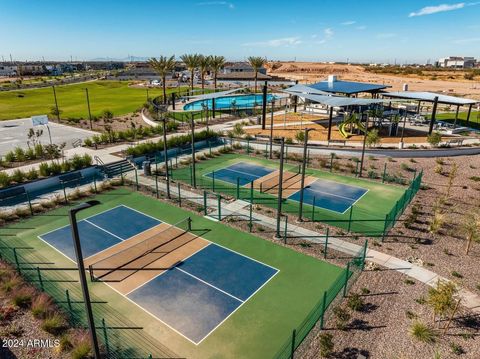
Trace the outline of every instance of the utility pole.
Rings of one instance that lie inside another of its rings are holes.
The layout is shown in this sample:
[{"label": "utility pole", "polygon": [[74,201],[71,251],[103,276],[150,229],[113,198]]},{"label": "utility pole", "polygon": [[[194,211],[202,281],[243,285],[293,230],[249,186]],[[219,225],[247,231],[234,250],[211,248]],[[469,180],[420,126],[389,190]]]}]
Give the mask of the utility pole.
[{"label": "utility pole", "polygon": [[285,138],[283,137],[281,138],[280,157],[279,179],[278,190],[278,199],[277,210],[276,227],[276,231],[275,238],[280,239],[281,237],[280,230],[281,220],[282,206],[282,202],[283,198],[282,197],[283,193],[282,189],[283,183],[283,176],[284,154],[284,150]]},{"label": "utility pole", "polygon": [[89,117],[90,126],[90,130],[94,129],[93,128],[91,112],[89,97],[89,95],[88,88],[85,88],[87,104]]},{"label": "utility pole", "polygon": [[55,87],[54,85],[52,86],[54,98],[56,108],[57,118],[60,123],[60,113],[58,105],[56,93]]},{"label": "utility pole", "polygon": [[163,127],[163,141],[164,155],[164,159],[166,175],[167,196],[168,199],[172,198],[171,197],[170,193],[169,172],[168,161],[167,146],[166,125],[166,117],[163,115],[162,123]]},{"label": "utility pole", "polygon": [[273,121],[274,105],[274,99],[272,99],[271,119],[270,130],[270,145],[269,158],[272,159],[273,141],[273,125],[274,119]]},{"label": "utility pole", "polygon": [[195,126],[194,113],[192,113],[191,124],[191,138],[192,146],[191,144],[192,152],[192,180],[193,188],[197,189],[196,188],[196,180],[195,161],[195,132],[194,134]]},{"label": "utility pole", "polygon": [[305,180],[305,174],[307,163],[308,139],[308,134],[311,129],[305,128],[304,137],[303,157],[301,173],[300,195],[299,212],[298,219],[299,223],[303,221],[302,217],[303,211],[304,188]]},{"label": "utility pole", "polygon": [[100,204],[100,201],[92,200],[79,205],[69,211],[69,217],[72,235],[77,262],[81,287],[86,311],[88,325],[92,343],[95,359],[99,359],[101,358],[98,340],[97,337],[93,314],[89,292],[85,273],[85,269],[79,234],[77,221],[76,218],[76,214],[80,211],[94,206]]}]

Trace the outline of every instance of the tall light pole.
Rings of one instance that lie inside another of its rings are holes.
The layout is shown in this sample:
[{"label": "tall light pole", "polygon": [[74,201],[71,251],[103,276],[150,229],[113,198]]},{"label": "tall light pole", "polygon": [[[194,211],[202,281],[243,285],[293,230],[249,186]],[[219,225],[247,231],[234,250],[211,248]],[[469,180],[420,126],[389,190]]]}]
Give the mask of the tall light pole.
[{"label": "tall light pole", "polygon": [[194,113],[192,113],[191,124],[191,139],[192,145],[191,143],[192,153],[192,182],[193,188],[196,188],[196,184],[195,157],[195,136],[194,132],[195,130],[195,126]]},{"label": "tall light pole", "polygon": [[313,129],[305,128],[304,137],[303,157],[301,174],[300,195],[300,201],[299,210],[298,221],[301,222],[303,221],[302,217],[303,211],[304,188],[305,176],[306,167],[307,163],[307,154],[308,148],[307,150],[308,142],[308,133]]},{"label": "tall light pole", "polygon": [[283,182],[283,176],[284,154],[284,144],[285,138],[283,137],[281,138],[280,157],[279,179],[278,190],[278,200],[277,209],[276,228],[276,232],[275,236],[277,239],[281,239],[280,230],[282,208]]},{"label": "tall light pole", "polygon": [[56,110],[57,118],[60,123],[60,113],[59,109],[58,104],[56,93],[55,86],[52,86],[54,98]]},{"label": "tall light pole", "polygon": [[166,175],[167,196],[168,200],[169,199],[171,198],[170,191],[169,175],[168,158],[167,149],[166,120],[166,116],[163,116],[162,120],[163,132],[163,139],[164,159]]},{"label": "tall light pole", "polygon": [[87,104],[89,117],[90,126],[90,130],[94,129],[93,128],[92,121],[91,110],[90,106],[89,95],[88,88],[85,88]]},{"label": "tall light pole", "polygon": [[272,159],[273,141],[273,125],[274,119],[273,121],[274,105],[275,101],[273,97],[271,103],[272,103],[271,114],[270,134],[270,145],[269,158]]},{"label": "tall light pole", "polygon": [[98,340],[97,338],[90,298],[85,271],[82,251],[81,247],[76,215],[79,211],[90,208],[101,203],[95,200],[94,200],[83,203],[73,208],[69,212],[69,217],[72,234],[76,256],[79,273],[79,277],[83,295],[87,317],[88,324],[94,353],[96,359],[101,359]]},{"label": "tall light pole", "polygon": [[361,159],[359,175],[359,177],[362,177],[363,168],[365,152],[366,142],[367,137],[368,133],[368,124],[369,120],[368,115],[367,113],[366,115],[362,112],[361,116],[363,117],[366,116],[365,131],[363,142]]}]

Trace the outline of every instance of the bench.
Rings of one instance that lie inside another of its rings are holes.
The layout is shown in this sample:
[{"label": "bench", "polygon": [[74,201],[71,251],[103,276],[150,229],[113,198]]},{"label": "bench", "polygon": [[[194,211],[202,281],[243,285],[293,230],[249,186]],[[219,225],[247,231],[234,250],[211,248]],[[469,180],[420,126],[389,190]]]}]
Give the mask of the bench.
[{"label": "bench", "polygon": [[82,172],[72,172],[74,173],[70,173],[60,176],[59,177],[59,181],[63,184],[69,183],[74,181],[78,181],[82,179],[83,177],[81,173]]}]

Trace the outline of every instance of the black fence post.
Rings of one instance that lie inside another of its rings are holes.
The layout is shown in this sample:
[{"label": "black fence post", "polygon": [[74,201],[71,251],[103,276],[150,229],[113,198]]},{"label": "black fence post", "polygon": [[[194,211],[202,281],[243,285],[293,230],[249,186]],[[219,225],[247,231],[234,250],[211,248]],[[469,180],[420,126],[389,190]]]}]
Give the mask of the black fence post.
[{"label": "black fence post", "polygon": [[107,328],[104,317],[103,319],[102,317],[102,326],[104,338],[104,343],[107,354],[107,357],[111,356],[110,355],[110,349],[108,337]]},{"label": "black fence post", "polygon": [[37,265],[37,273],[40,286],[42,292],[43,290],[44,292],[44,287],[43,280],[41,274],[40,268]]},{"label": "black fence post", "polygon": [[296,347],[295,349],[296,333],[296,329],[293,329],[292,336],[291,348],[291,352],[290,359],[292,359],[294,358],[294,354]]}]

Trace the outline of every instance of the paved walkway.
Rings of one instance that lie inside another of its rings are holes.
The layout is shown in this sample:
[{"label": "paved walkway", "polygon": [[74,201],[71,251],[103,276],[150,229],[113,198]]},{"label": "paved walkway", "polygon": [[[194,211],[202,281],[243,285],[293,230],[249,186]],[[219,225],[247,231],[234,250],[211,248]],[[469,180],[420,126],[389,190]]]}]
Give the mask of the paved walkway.
[{"label": "paved walkway", "polygon": [[[369,248],[366,255],[367,260],[374,263],[391,270],[395,270],[430,286],[435,286],[439,280],[447,280],[432,271],[398,258]],[[302,227],[297,225],[288,224],[288,236],[292,236],[300,239],[317,243],[324,243],[325,235]],[[223,218],[234,215],[249,218],[248,202],[241,200],[230,202],[222,201],[221,216]],[[362,250],[362,246],[333,237],[329,237],[328,242],[329,248],[353,256],[358,254]],[[480,314],[480,296],[464,289],[460,289],[459,295],[462,299],[462,305],[473,311],[475,313]],[[258,213],[254,213],[254,217],[255,223],[275,231],[276,227],[276,219]],[[207,198],[207,206],[210,211],[208,218],[214,220],[218,220],[218,203],[216,199],[212,198]],[[203,199],[198,194],[187,190],[182,190],[182,198],[190,198],[189,200],[203,206]],[[155,189],[155,183],[153,179],[142,176],[139,176],[139,183]],[[171,185],[171,191],[173,198],[178,197],[178,189]],[[159,182],[159,191],[166,192],[166,186],[164,182]],[[130,180],[135,181],[134,173],[132,172],[126,175]]]}]

